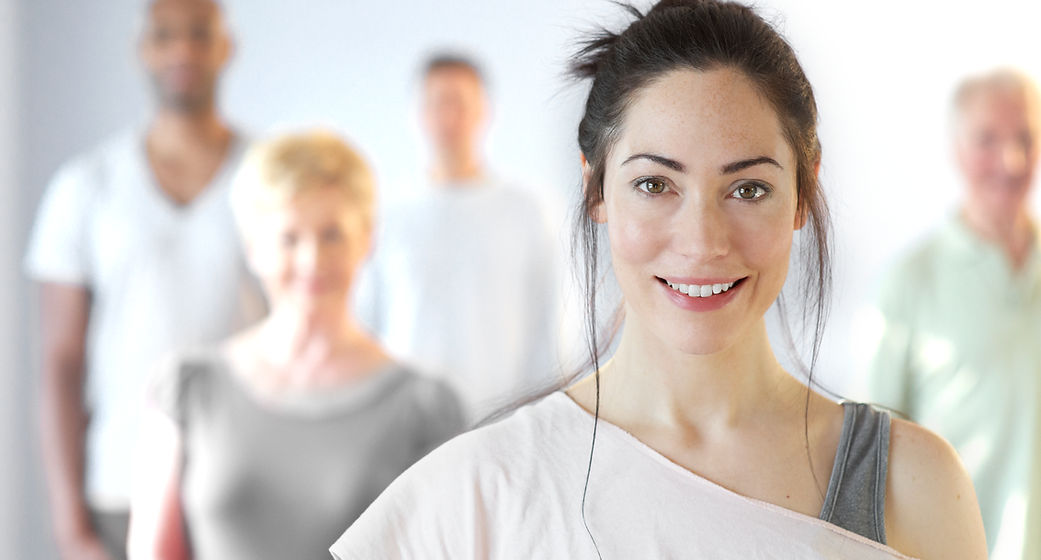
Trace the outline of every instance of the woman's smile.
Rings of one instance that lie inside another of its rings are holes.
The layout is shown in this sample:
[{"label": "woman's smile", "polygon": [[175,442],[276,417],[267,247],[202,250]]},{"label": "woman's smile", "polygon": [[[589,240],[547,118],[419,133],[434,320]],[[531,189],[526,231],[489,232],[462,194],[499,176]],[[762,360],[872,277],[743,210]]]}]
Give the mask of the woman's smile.
[{"label": "woman's smile", "polygon": [[708,312],[720,309],[727,305],[738,296],[744,283],[745,277],[730,281],[718,281],[714,282],[702,280],[696,283],[674,283],[659,277],[658,281],[666,298],[681,309],[697,312]]}]

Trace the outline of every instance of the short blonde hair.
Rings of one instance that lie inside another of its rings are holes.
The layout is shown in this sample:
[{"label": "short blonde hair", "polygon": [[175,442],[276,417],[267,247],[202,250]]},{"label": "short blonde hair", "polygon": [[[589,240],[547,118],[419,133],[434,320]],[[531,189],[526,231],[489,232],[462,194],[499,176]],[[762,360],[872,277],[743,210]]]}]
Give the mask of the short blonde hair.
[{"label": "short blonde hair", "polygon": [[259,212],[284,205],[303,192],[322,187],[334,187],[344,194],[349,204],[359,212],[366,228],[371,229],[375,203],[375,191],[373,175],[367,163],[345,140],[333,133],[321,129],[277,136],[254,144],[247,153],[232,182],[231,191],[231,205],[240,230],[245,234],[251,233]]}]

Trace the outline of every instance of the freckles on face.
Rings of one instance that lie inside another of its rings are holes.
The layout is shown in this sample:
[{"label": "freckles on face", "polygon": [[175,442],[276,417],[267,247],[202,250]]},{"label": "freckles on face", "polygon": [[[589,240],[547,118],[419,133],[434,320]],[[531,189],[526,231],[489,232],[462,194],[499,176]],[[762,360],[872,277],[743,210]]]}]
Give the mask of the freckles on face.
[{"label": "freckles on face", "polygon": [[604,200],[599,214],[607,223],[614,269],[632,317],[671,343],[693,353],[707,353],[719,350],[759,322],[780,291],[786,277],[796,215],[795,156],[786,141],[775,112],[743,74],[726,68],[708,71],[678,70],[666,74],[637,94],[626,114],[619,138],[605,161]]}]

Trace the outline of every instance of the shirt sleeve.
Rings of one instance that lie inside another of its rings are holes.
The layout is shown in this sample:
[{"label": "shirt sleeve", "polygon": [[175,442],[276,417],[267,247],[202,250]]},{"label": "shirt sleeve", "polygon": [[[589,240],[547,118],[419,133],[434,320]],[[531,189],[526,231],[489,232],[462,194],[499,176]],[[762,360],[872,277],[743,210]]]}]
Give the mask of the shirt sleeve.
[{"label": "shirt sleeve", "polygon": [[183,433],[186,427],[186,396],[188,392],[188,386],[200,367],[182,355],[172,354],[158,362],[152,376],[145,396],[147,404],[172,420]]},{"label": "shirt sleeve", "polygon": [[28,275],[38,281],[67,283],[87,285],[91,274],[88,249],[88,220],[93,196],[88,170],[81,164],[68,164],[57,173],[45,191],[30,239],[25,261],[25,268]]}]

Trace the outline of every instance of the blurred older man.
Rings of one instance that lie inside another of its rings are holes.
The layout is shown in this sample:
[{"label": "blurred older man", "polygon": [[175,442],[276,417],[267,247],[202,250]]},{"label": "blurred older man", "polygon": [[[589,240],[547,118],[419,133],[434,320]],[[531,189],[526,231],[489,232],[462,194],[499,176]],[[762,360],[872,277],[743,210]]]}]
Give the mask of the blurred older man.
[{"label": "blurred older man", "polygon": [[50,184],[40,209],[26,260],[27,272],[40,284],[43,333],[43,446],[52,515],[61,554],[66,559],[124,558],[129,505],[131,457],[143,389],[154,361],[180,346],[218,340],[261,313],[262,304],[243,263],[227,199],[227,181],[242,149],[242,142],[219,116],[215,102],[219,77],[230,56],[231,45],[218,4],[210,0],[152,0],[148,5],[138,52],[153,85],[157,111],[147,125],[124,132],[63,166]]},{"label": "blurred older man", "polygon": [[1041,240],[1036,222],[1029,213],[1029,200],[1041,147],[1041,103],[1035,83],[1012,70],[999,70],[963,82],[954,101],[954,153],[966,186],[960,211],[894,268],[883,285],[878,305],[886,325],[871,367],[872,397],[879,402],[905,412],[914,420],[940,433],[957,448],[974,480],[984,520],[992,559],[1041,559]]}]

